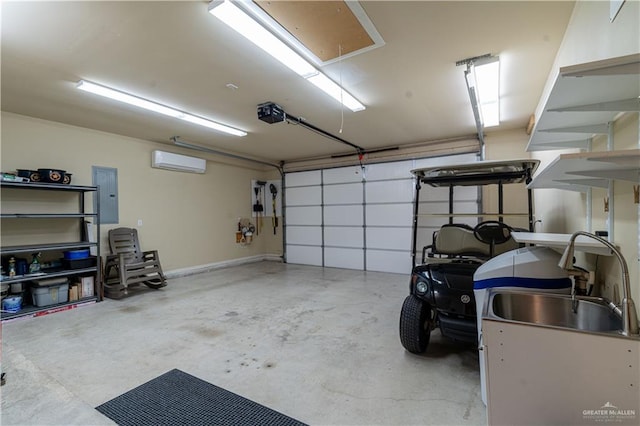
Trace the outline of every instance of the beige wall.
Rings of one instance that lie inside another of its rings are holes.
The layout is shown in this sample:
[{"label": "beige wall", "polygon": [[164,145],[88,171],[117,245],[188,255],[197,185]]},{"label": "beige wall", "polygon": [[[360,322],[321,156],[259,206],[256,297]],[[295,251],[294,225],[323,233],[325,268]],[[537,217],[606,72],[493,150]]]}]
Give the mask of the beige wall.
[{"label": "beige wall", "polygon": [[[17,168],[61,168],[73,173],[73,184],[92,185],[91,165],[111,167],[118,169],[119,211],[119,225],[102,225],[103,254],[108,251],[106,235],[109,229],[118,226],[137,227],[138,218],[144,222],[138,229],[143,249],[158,249],[164,269],[174,270],[264,254],[282,254],[281,226],[276,237],[272,232],[261,233],[249,247],[234,243],[238,217],[248,217],[252,214],[251,203],[251,179],[277,179],[277,172],[229,164],[210,155],[175,147],[8,113],[2,113],[2,130],[1,163],[3,171],[11,171]],[[151,168],[151,151],[159,149],[208,159],[206,174],[183,173]],[[3,234],[9,228],[5,220]]]},{"label": "beige wall", "polygon": [[[529,153],[525,152],[526,145],[528,141],[528,136],[525,131],[525,125],[521,129],[493,132],[488,129],[485,138],[485,156],[486,160],[497,160],[524,159],[530,158]],[[520,213],[524,214],[528,212],[527,190],[525,184],[511,184],[503,186],[504,202],[504,211],[507,213]],[[496,185],[483,187],[483,210],[489,212],[497,212],[498,204],[498,194]],[[506,217],[505,222],[511,226],[526,229],[528,229],[528,216],[518,216],[516,217]]]},{"label": "beige wall", "polygon": [[609,18],[609,10],[610,2],[606,0],[577,0],[575,7],[556,58],[556,66],[561,67],[620,56],[638,53],[640,44],[640,29],[638,25],[638,21],[640,14],[640,1],[626,1],[612,24]]},{"label": "beige wall", "polygon": [[[640,303],[640,207],[633,202],[633,182],[619,180],[614,182],[614,199],[613,203],[614,211],[613,219],[614,227],[613,241],[618,245],[626,259],[629,267],[633,297],[636,303]],[[639,148],[639,121],[638,113],[628,113],[614,123],[614,150]],[[615,295],[618,288],[611,283],[618,282],[620,276],[617,264],[613,259],[606,259],[603,263],[604,267],[609,266],[608,270],[603,268],[602,284],[605,284],[602,291],[606,295]],[[606,195],[606,189],[593,190],[593,199],[592,210],[594,227],[598,224],[598,229],[606,229],[606,214],[603,208],[603,200]],[[594,141],[594,150],[606,150],[606,137],[599,140]]]},{"label": "beige wall", "polygon": [[[578,1],[576,5],[536,113],[538,117],[560,67],[640,53],[640,27],[637,22],[640,15],[640,1],[626,1],[614,22],[609,22],[609,1]],[[588,206],[586,194],[576,192],[547,189],[536,190],[536,211],[538,218],[543,219],[541,231],[570,233],[580,230],[594,231],[606,229],[606,215],[603,207],[606,190],[594,188],[592,192],[592,203]],[[639,276],[640,250],[638,239],[640,231],[638,206],[633,203],[632,192],[633,182],[614,181],[614,231],[613,240],[620,248],[628,263],[630,271],[633,298],[637,303],[640,299],[640,280]],[[618,264],[612,257],[596,259],[593,255],[579,259],[592,267],[598,262],[598,279],[603,295],[615,298],[619,291],[620,276]],[[631,149],[640,147],[638,133],[638,113],[626,113],[615,121],[613,135],[614,149]],[[564,151],[534,152],[533,157],[541,160],[544,167]],[[606,137],[596,137],[592,142],[593,151],[606,151]],[[588,230],[585,220],[588,211],[592,213],[592,227]]]}]

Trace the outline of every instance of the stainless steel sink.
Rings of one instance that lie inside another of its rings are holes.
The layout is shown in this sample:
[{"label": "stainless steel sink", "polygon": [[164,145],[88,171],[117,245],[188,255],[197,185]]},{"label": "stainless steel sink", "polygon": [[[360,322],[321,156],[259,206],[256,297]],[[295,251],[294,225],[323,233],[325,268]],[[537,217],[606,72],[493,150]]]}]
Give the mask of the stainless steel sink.
[{"label": "stainless steel sink", "polygon": [[615,306],[604,299],[592,297],[575,297],[578,302],[574,313],[571,295],[566,295],[543,293],[530,293],[502,290],[493,290],[487,299],[487,304],[485,308],[485,317],[532,324],[565,328],[593,332],[605,332],[622,331],[622,319],[619,313],[614,312]]}]

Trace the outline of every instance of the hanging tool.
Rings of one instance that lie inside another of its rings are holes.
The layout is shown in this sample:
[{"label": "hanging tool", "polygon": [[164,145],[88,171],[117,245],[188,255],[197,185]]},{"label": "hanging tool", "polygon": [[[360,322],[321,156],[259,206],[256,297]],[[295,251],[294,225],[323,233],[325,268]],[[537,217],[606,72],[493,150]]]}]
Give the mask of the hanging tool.
[{"label": "hanging tool", "polygon": [[261,204],[259,195],[261,191],[261,187],[259,185],[255,187],[254,188],[254,192],[256,197],[256,201],[254,205],[253,206],[253,212],[255,213],[256,219],[256,235],[259,235],[260,225],[259,218],[264,209],[263,205]]},{"label": "hanging tool", "polygon": [[278,225],[278,222],[276,206],[276,199],[277,193],[278,191],[276,186],[272,183],[271,185],[270,183],[270,191],[272,195],[272,201],[273,215],[272,219],[273,229],[274,235],[276,235],[276,229]]},{"label": "hanging tool", "polygon": [[257,216],[256,222],[256,227],[260,229],[264,229],[263,224],[264,207],[266,203],[264,196],[264,188],[268,182],[257,180],[256,183],[258,190],[256,197],[257,198],[256,203],[260,205]]},{"label": "hanging tool", "polygon": [[261,189],[262,203],[264,207],[265,205],[265,210],[262,214],[260,218],[260,224],[263,229],[264,229],[263,222],[263,218],[265,214],[266,216],[266,188],[263,187],[266,186],[266,182],[264,182],[264,186],[263,184]]}]

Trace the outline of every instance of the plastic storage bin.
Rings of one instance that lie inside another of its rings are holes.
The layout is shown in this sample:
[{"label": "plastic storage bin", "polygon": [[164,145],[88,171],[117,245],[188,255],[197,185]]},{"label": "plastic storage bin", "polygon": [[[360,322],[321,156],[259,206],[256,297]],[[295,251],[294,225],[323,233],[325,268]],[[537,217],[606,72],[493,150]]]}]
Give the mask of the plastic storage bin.
[{"label": "plastic storage bin", "polygon": [[80,259],[61,259],[62,264],[65,269],[82,269],[86,268],[95,267],[97,263],[97,258],[94,256]]},{"label": "plastic storage bin", "polygon": [[31,290],[33,306],[42,307],[68,302],[68,281],[63,284],[58,284],[39,286],[33,286]]},{"label": "plastic storage bin", "polygon": [[79,250],[74,250],[66,251],[63,253],[64,257],[64,259],[70,260],[75,259],[83,259],[88,258],[90,254],[90,250],[88,249],[81,249]]},{"label": "plastic storage bin", "polygon": [[22,309],[22,296],[13,296],[11,297],[7,297],[2,300],[2,310],[10,313],[14,313]]}]

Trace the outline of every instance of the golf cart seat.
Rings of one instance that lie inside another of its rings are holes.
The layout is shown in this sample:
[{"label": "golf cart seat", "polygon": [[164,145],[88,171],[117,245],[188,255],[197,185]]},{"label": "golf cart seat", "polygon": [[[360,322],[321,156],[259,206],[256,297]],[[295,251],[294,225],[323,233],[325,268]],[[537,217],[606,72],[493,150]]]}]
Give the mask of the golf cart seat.
[{"label": "golf cart seat", "polygon": [[435,252],[443,254],[462,256],[479,256],[484,257],[489,256],[489,246],[475,238],[473,230],[470,226],[462,224],[451,224],[449,225],[443,225],[440,230],[435,232],[434,241],[434,248]]},{"label": "golf cart seat", "polygon": [[441,256],[454,257],[473,257],[481,259],[488,259],[499,254],[518,248],[519,244],[510,236],[509,228],[506,226],[494,226],[490,227],[486,226],[479,228],[481,224],[492,224],[495,222],[482,222],[479,227],[473,228],[465,224],[445,224],[439,230],[434,232],[432,244],[423,248],[423,264],[427,257]]},{"label": "golf cart seat", "polygon": [[105,264],[105,296],[111,298],[120,298],[128,294],[129,287],[141,284],[156,289],[166,286],[166,279],[163,273],[157,251],[141,251],[137,231],[132,228],[117,228],[109,231],[109,246],[112,254],[107,256]]}]

